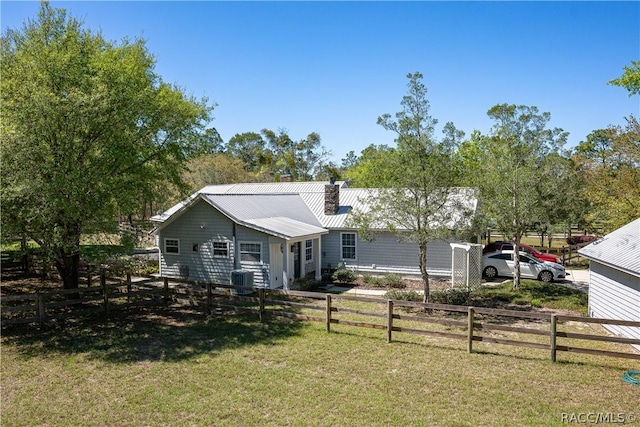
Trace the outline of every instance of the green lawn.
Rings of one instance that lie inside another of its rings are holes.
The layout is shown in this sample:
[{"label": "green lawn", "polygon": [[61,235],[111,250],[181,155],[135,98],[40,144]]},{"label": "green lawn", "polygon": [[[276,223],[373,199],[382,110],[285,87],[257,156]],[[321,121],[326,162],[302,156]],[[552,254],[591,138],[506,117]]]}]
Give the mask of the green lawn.
[{"label": "green lawn", "polygon": [[640,389],[620,380],[626,369],[637,368],[637,362],[593,356],[559,353],[559,363],[551,364],[546,351],[478,343],[473,346],[478,351],[468,355],[464,341],[395,334],[393,343],[387,345],[384,331],[333,325],[331,334],[324,331],[324,324],[271,319],[261,325],[254,316],[218,316],[204,322],[202,315],[155,309],[149,312],[129,313],[107,322],[67,323],[64,328],[39,332],[30,328],[4,331],[2,338],[1,378],[2,394],[1,424],[5,426],[24,425],[78,426],[107,425],[160,425],[183,426],[315,425],[320,426],[355,425],[527,426],[562,425],[562,413],[638,413]]},{"label": "green lawn", "polygon": [[483,286],[473,291],[471,304],[477,306],[504,306],[510,304],[518,306],[524,306],[529,305],[538,308],[563,309],[577,312],[581,315],[586,315],[588,310],[588,295],[581,291],[553,283],[547,283],[534,280],[522,279],[519,290],[513,290],[513,281],[496,282],[493,286]]}]

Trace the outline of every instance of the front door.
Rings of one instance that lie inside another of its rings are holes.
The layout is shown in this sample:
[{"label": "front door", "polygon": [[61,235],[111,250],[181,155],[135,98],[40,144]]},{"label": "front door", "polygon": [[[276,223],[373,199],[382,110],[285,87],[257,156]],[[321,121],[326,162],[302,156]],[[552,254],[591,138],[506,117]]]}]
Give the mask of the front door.
[{"label": "front door", "polygon": [[283,245],[278,243],[270,243],[270,286],[272,289],[279,288],[283,287]]}]

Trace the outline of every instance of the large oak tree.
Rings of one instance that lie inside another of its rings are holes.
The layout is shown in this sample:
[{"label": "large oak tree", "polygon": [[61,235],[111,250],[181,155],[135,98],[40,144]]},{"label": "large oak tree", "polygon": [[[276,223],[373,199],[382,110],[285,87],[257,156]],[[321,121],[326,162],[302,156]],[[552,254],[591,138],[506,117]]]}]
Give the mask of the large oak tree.
[{"label": "large oak tree", "polygon": [[207,151],[212,139],[210,130],[205,129],[212,109],[204,100],[195,100],[176,87],[166,83],[154,72],[154,58],[148,51],[143,40],[112,42],[86,28],[63,9],[55,9],[43,1],[37,19],[26,22],[20,30],[6,30],[1,39],[1,103],[2,122],[0,133],[2,153],[2,214],[3,232],[23,233],[40,244],[63,278],[65,288],[78,288],[80,236],[87,230],[100,230],[119,215],[130,213],[140,206],[140,199],[162,188],[162,182],[180,185],[185,160],[198,152]]}]

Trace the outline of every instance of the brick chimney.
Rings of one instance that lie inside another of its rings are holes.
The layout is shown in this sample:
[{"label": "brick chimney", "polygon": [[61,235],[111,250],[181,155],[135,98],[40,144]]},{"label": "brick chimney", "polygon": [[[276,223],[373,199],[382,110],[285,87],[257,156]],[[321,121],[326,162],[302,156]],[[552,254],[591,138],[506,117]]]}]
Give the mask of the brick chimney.
[{"label": "brick chimney", "polygon": [[335,179],[331,177],[329,185],[325,185],[325,194],[324,215],[334,215],[338,212],[339,206],[339,185],[335,185]]}]

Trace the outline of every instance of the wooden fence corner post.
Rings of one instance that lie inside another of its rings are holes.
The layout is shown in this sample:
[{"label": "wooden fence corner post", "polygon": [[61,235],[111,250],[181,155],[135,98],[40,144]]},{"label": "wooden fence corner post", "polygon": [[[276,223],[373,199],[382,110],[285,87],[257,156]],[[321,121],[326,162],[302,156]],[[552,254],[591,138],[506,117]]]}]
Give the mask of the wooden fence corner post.
[{"label": "wooden fence corner post", "polygon": [[467,349],[468,353],[472,353],[473,341],[474,318],[474,308],[472,307],[468,307],[468,332]]},{"label": "wooden fence corner post", "polygon": [[387,339],[388,343],[392,343],[393,318],[393,309],[394,305],[392,300],[390,298],[387,302]]},{"label": "wooden fence corner post", "polygon": [[207,282],[207,314],[210,315],[212,314],[212,298],[213,300],[212,293],[212,284],[211,282]]},{"label": "wooden fence corner post", "polygon": [[259,313],[260,321],[262,324],[265,310],[265,288],[260,287],[262,288],[258,288],[259,304]]},{"label": "wooden fence corner post", "polygon": [[165,277],[164,280],[164,303],[166,307],[169,303],[169,279]]},{"label": "wooden fence corner post", "polygon": [[555,314],[551,314],[550,335],[550,344],[551,360],[554,364],[556,361],[556,355],[557,351],[556,346],[557,321],[557,315]]},{"label": "wooden fence corner post", "polygon": [[36,296],[37,311],[39,326],[40,329],[43,329],[45,325],[46,317],[44,299],[44,295],[41,293],[37,293]]},{"label": "wooden fence corner post", "polygon": [[331,315],[332,308],[331,305],[331,294],[326,294],[326,331],[330,333]]}]

